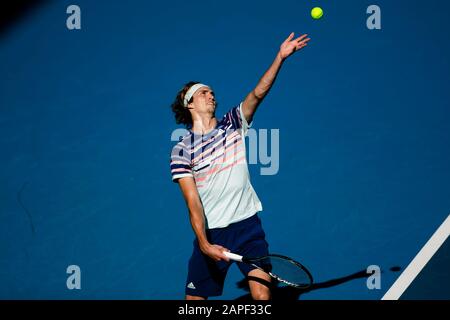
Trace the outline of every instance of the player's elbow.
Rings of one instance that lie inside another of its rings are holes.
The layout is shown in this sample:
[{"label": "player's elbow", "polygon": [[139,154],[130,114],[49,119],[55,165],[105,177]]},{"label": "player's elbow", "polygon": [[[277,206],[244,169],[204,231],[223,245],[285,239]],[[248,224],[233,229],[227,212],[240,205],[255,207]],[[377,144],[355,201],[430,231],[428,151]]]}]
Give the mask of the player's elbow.
[{"label": "player's elbow", "polygon": [[253,99],[260,102],[265,97],[265,93],[267,93],[263,90],[259,90],[256,88],[252,93]]}]

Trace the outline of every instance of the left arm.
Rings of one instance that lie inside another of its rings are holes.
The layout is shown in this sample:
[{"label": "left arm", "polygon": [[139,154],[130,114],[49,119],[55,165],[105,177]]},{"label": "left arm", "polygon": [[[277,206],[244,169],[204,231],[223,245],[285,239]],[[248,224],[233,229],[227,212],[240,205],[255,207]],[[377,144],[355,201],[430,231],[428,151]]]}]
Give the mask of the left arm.
[{"label": "left arm", "polygon": [[272,64],[259,81],[257,85],[247,96],[244,101],[242,106],[244,115],[248,123],[250,123],[257,108],[269,91],[272,86],[283,63],[285,59],[305,46],[310,39],[305,34],[293,40],[294,33],[291,33],[287,39],[283,42],[277,55]]}]

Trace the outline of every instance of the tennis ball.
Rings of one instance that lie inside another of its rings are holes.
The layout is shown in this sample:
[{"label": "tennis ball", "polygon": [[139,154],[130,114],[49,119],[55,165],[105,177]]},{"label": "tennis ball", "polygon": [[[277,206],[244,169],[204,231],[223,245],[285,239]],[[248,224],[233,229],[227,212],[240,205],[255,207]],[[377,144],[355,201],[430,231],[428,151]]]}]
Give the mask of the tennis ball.
[{"label": "tennis ball", "polygon": [[323,10],[319,7],[314,7],[311,11],[311,15],[313,19],[320,19],[323,15]]}]

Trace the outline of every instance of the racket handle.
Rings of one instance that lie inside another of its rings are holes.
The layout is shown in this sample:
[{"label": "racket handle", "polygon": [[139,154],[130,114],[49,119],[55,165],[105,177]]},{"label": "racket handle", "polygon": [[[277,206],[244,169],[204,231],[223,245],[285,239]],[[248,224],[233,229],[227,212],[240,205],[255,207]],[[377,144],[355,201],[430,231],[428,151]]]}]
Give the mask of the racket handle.
[{"label": "racket handle", "polygon": [[223,252],[225,256],[229,258],[230,260],[239,261],[237,262],[242,262],[242,260],[243,256],[229,252],[225,252],[225,251]]}]

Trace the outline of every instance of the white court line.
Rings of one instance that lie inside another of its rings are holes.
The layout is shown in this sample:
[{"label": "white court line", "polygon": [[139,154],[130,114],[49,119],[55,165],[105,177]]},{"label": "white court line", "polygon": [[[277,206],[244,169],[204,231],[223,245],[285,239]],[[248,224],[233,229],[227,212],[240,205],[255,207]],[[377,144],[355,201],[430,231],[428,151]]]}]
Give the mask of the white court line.
[{"label": "white court line", "polygon": [[400,297],[424,267],[449,236],[450,232],[450,215],[449,215],[411,262],[408,266],[382,298],[382,300],[398,300]]}]

